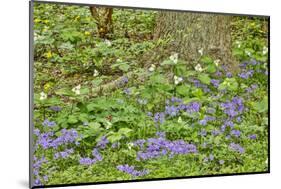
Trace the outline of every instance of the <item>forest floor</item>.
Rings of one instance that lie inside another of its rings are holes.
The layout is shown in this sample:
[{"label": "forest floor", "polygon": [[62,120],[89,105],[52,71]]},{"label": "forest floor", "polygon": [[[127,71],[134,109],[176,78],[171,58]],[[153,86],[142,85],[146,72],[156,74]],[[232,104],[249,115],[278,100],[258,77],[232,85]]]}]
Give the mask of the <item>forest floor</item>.
[{"label": "forest floor", "polygon": [[96,24],[92,18],[88,7],[41,4],[35,4],[34,29],[34,125],[34,158],[33,171],[35,180],[34,185],[64,184],[177,177],[258,172],[268,171],[268,77],[267,24],[266,20],[243,17],[234,17],[232,23],[233,54],[239,61],[240,73],[231,73],[226,66],[202,53],[202,58],[199,64],[187,64],[178,53],[157,51],[164,48],[170,39],[153,39],[153,32],[157,11],[118,9],[114,9],[112,17],[114,25],[114,34],[107,39],[98,37]]}]

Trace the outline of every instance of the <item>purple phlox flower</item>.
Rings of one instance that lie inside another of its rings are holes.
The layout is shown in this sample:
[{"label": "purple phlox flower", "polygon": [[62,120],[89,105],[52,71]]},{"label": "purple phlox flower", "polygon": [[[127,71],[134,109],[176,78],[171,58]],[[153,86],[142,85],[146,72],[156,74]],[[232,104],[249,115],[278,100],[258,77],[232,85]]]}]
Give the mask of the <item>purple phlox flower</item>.
[{"label": "purple phlox flower", "polygon": [[220,134],[220,131],[218,130],[212,130],[211,132],[213,136],[216,136]]},{"label": "purple phlox flower", "polygon": [[166,138],[166,133],[164,132],[156,132],[156,136],[158,136],[160,138]]},{"label": "purple phlox flower", "polygon": [[199,112],[201,104],[200,106],[200,103],[196,102],[191,102],[184,107],[186,112],[188,113]]},{"label": "purple phlox flower", "polygon": [[102,157],[97,148],[94,148],[92,152],[92,154],[96,159],[98,161],[102,161],[103,158]]},{"label": "purple phlox flower", "polygon": [[134,142],[134,146],[137,146],[141,148],[142,149],[143,148],[146,141],[147,140],[141,139],[139,139]]},{"label": "purple phlox flower", "polygon": [[177,116],[178,112],[178,111],[177,107],[173,106],[165,106],[165,114],[171,116],[172,117]]},{"label": "purple phlox flower", "polygon": [[252,134],[248,136],[248,138],[253,140],[257,139],[257,135],[256,134]]},{"label": "purple phlox flower", "polygon": [[97,161],[94,159],[92,159],[87,157],[85,158],[80,158],[79,163],[82,165],[88,166],[93,164]]},{"label": "purple phlox flower", "polygon": [[34,185],[36,186],[40,186],[41,184],[41,182],[39,178],[37,178],[36,180],[35,178]]},{"label": "purple phlox flower", "polygon": [[176,97],[172,97],[171,100],[172,103],[182,103],[182,99]]},{"label": "purple phlox flower", "polygon": [[48,180],[48,176],[46,175],[44,175],[43,178],[46,183]]},{"label": "purple phlox flower", "polygon": [[55,121],[50,121],[47,119],[46,118],[42,124],[44,126],[52,127],[56,126],[56,125]]},{"label": "purple phlox flower", "polygon": [[239,130],[231,130],[231,135],[235,136],[236,137],[240,137],[241,133]]},{"label": "purple phlox flower", "polygon": [[239,152],[241,154],[243,154],[245,151],[245,149],[238,144],[234,143],[231,143],[229,146],[229,147],[231,150]]},{"label": "purple phlox flower", "polygon": [[102,149],[104,149],[109,142],[107,138],[105,137],[107,136],[102,136],[100,140],[97,144],[97,148],[98,147]]},{"label": "purple phlox flower", "polygon": [[199,120],[199,124],[205,126],[207,124],[207,120],[203,119],[201,120]]},{"label": "purple phlox flower", "polygon": [[124,85],[128,83],[128,77],[127,76],[123,76],[119,82],[119,85]]},{"label": "purple phlox flower", "polygon": [[111,145],[111,146],[113,149],[118,147],[120,145],[118,144],[120,143],[116,142]]},{"label": "purple phlox flower", "polygon": [[209,156],[209,160],[212,161],[214,160],[214,158],[213,154],[210,154]]},{"label": "purple phlox flower", "polygon": [[131,95],[131,91],[132,92],[130,88],[126,88],[126,90],[125,88],[123,92],[127,95]]},{"label": "purple phlox flower", "polygon": [[62,110],[63,109],[59,106],[50,106],[49,109],[53,111],[58,112]]},{"label": "purple phlox flower", "polygon": [[154,121],[157,126],[159,122],[161,125],[165,120],[165,114],[162,112],[158,113],[158,112],[154,114]]},{"label": "purple phlox flower", "polygon": [[243,79],[247,79],[253,76],[254,72],[254,70],[250,70],[246,72],[239,73],[238,76]]},{"label": "purple phlox flower", "polygon": [[132,175],[134,177],[144,176],[145,175],[149,173],[149,171],[145,169],[140,171],[139,170],[135,170],[135,167],[134,166],[130,166],[127,164],[123,165],[118,165],[117,168],[119,171]]},{"label": "purple phlox flower", "polygon": [[176,154],[183,154],[196,153],[197,151],[196,146],[192,144],[187,143],[182,140],[170,141],[163,138],[149,138],[147,141],[147,145],[146,149],[143,149],[137,153],[137,160],[144,160],[156,158],[160,157],[164,155],[168,155],[169,153],[170,157],[171,157]]},{"label": "purple phlox flower", "polygon": [[154,115],[150,112],[147,112],[147,116],[152,117]]},{"label": "purple phlox flower", "polygon": [[208,122],[210,121],[214,121],[215,119],[215,117],[211,116],[205,116],[204,119],[200,120],[199,123],[199,124],[204,126],[207,125]]},{"label": "purple phlox flower", "polygon": [[70,155],[74,153],[74,151],[71,147],[71,149],[68,149],[64,151],[58,152],[57,151],[54,155],[54,159],[62,158],[65,159],[70,156]]},{"label": "purple phlox flower", "polygon": [[38,129],[34,129],[34,134],[37,136],[41,135],[40,134],[40,130]]},{"label": "purple phlox flower", "polygon": [[211,79],[210,81],[213,85],[213,86],[217,88],[219,86],[220,82],[219,80],[215,79]]},{"label": "purple phlox flower", "polygon": [[240,116],[236,118],[237,123],[238,122],[241,122],[242,120],[242,118]]},{"label": "purple phlox flower", "polygon": [[218,71],[215,73],[215,76],[219,76],[218,77],[222,76],[222,72]]},{"label": "purple phlox flower", "polygon": [[227,72],[226,75],[226,77],[231,78],[232,77],[232,73],[231,72]]},{"label": "purple phlox flower", "polygon": [[234,127],[234,123],[232,121],[228,120],[223,123],[225,124],[223,125],[228,126],[232,128]]}]

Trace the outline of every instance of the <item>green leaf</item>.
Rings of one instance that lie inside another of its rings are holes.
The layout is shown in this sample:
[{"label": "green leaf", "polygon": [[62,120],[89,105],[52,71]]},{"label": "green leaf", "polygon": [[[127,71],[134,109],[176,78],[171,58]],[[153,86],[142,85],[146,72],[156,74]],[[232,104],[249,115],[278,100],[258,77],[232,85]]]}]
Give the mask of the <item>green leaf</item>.
[{"label": "green leaf", "polygon": [[72,115],[71,114],[68,118],[67,122],[71,124],[74,124],[78,122],[78,120],[76,116]]},{"label": "green leaf", "polygon": [[207,56],[203,56],[201,59],[201,62],[204,64],[212,64],[213,62],[212,58],[211,58]]},{"label": "green leaf", "polygon": [[264,97],[262,101],[254,103],[253,108],[254,106],[254,109],[260,113],[267,112],[268,110],[268,98],[266,97]]},{"label": "green leaf", "polygon": [[216,66],[213,64],[211,64],[207,66],[207,72],[211,73],[215,73],[216,71]]},{"label": "green leaf", "polygon": [[199,80],[204,84],[205,84],[209,85],[211,80],[211,78],[206,74],[200,74],[198,77]]},{"label": "green leaf", "polygon": [[186,85],[180,85],[176,87],[176,92],[181,95],[185,97],[189,95],[190,90],[190,86]]}]

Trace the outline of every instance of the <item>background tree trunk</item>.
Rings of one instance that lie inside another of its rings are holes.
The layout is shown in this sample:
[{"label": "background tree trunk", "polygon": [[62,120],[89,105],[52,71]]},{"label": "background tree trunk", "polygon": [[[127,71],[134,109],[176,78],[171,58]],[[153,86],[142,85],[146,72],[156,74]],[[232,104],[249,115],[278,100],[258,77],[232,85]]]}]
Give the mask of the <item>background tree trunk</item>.
[{"label": "background tree trunk", "polygon": [[232,72],[238,69],[238,65],[231,52],[231,29],[230,27],[232,16],[219,15],[215,14],[190,13],[161,11],[158,15],[155,29],[154,39],[170,37],[171,39],[170,44],[169,42],[168,47],[171,53],[173,52],[178,53],[180,58],[186,60],[190,63],[194,64],[198,63],[200,56],[199,50],[203,48],[203,54],[211,57],[214,59],[220,59],[221,64],[227,65]]}]

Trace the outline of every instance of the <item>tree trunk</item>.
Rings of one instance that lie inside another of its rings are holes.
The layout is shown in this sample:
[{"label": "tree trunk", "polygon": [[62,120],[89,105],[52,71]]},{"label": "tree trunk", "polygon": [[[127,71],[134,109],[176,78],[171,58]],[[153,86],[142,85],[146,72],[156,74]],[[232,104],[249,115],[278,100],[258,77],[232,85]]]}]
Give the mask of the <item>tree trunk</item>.
[{"label": "tree trunk", "polygon": [[107,38],[109,34],[113,33],[113,25],[112,20],[113,8],[105,8],[92,6],[91,8],[90,6],[90,11],[92,15],[93,19],[94,18],[97,25],[98,33],[99,37],[103,38]]},{"label": "tree trunk", "polygon": [[214,14],[190,13],[161,11],[158,15],[157,22],[155,30],[154,38],[165,38],[169,37],[171,39],[168,45],[170,52],[179,53],[179,57],[187,61],[192,64],[197,64],[201,56],[200,49],[203,50],[203,55],[211,56],[214,60],[219,59],[221,63],[228,66],[232,72],[233,71],[237,70],[238,66],[231,52],[231,29],[230,31],[231,16],[227,16]]}]

